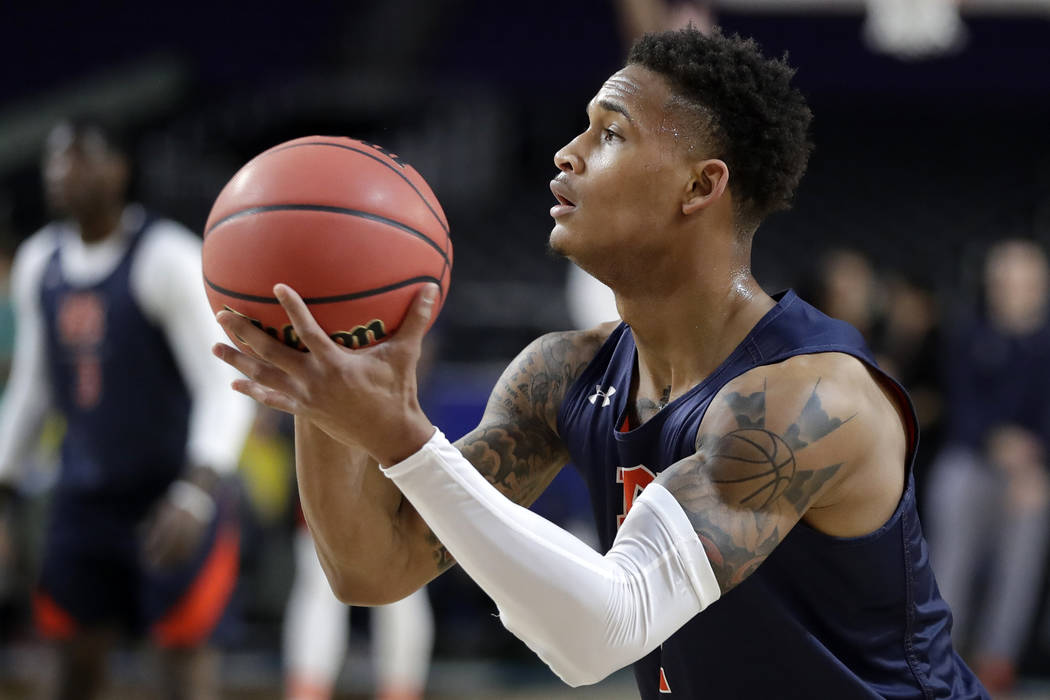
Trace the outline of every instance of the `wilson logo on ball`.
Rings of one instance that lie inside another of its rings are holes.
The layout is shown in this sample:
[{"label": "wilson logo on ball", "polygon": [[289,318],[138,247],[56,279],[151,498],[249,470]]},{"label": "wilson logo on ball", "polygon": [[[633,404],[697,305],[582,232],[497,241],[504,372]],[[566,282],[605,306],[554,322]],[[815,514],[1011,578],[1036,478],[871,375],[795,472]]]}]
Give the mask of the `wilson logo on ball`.
[{"label": "wilson logo on ball", "polygon": [[[374,343],[386,337],[385,325],[381,319],[375,319],[365,325],[356,326],[348,331],[338,331],[330,334],[330,338],[335,342],[350,349],[358,349]],[[246,315],[226,305],[225,309],[247,320],[253,325],[271,336],[300,351],[306,351],[307,348],[291,324],[286,324],[280,329],[265,325],[259,320]]]},{"label": "wilson logo on ball", "polygon": [[359,325],[348,331],[338,331],[329,335],[335,342],[352,349],[363,347],[378,341],[386,337],[385,325],[381,319],[374,319],[366,325]]}]

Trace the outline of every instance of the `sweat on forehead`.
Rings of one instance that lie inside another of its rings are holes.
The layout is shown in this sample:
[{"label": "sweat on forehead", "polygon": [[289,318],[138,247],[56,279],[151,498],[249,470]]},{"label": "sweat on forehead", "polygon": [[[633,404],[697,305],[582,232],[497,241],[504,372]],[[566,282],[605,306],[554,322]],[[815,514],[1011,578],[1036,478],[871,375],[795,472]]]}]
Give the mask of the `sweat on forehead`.
[{"label": "sweat on forehead", "polygon": [[[602,107],[603,97],[614,99],[621,98],[629,111],[643,122],[647,122],[654,131],[666,133],[673,137],[675,143],[684,147],[691,153],[699,155],[722,157],[722,136],[715,115],[709,108],[677,92],[666,77],[641,65],[630,64],[606,81],[595,101]],[[644,115],[643,110],[650,112]]]},{"label": "sweat on forehead", "polygon": [[603,86],[602,90],[632,96],[638,95],[641,91],[641,86],[638,80],[625,73],[626,68],[619,71],[606,80]]},{"label": "sweat on forehead", "polygon": [[639,66],[629,65],[606,80],[591,103],[605,109],[622,113],[632,122],[638,119],[649,124],[655,124],[661,119],[660,115],[667,98],[669,86],[659,75]]}]

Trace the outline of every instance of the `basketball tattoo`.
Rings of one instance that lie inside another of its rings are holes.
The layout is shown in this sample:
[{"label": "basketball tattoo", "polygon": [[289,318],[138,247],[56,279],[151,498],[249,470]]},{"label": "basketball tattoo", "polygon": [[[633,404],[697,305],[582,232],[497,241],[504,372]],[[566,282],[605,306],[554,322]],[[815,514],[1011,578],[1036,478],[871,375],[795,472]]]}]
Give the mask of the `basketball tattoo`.
[{"label": "basketball tattoo", "polygon": [[810,395],[796,418],[780,433],[766,426],[766,382],[760,391],[745,395],[731,391],[723,399],[738,426],[721,435],[697,437],[697,453],[677,463],[662,473],[659,480],[679,501],[704,544],[723,595],[751,574],[788,533],[780,531],[778,515],[785,507],[794,510],[792,521],[802,516],[821,487],[839,471],[843,463],[825,465],[814,469],[800,467],[797,453],[832,433],[855,416],[842,419],[828,415],[821,403],[818,378]]}]

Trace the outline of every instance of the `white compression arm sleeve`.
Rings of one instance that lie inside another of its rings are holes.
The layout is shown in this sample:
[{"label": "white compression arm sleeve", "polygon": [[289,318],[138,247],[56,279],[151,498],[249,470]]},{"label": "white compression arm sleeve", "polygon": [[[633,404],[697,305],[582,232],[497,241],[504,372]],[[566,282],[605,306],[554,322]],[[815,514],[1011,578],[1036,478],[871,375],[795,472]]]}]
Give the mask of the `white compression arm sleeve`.
[{"label": "white compression arm sleeve", "polygon": [[12,270],[11,289],[16,317],[15,351],[8,385],[0,403],[0,484],[16,485],[22,475],[27,456],[39,437],[41,427],[51,403],[51,394],[45,344],[45,328],[39,301],[42,278],[55,245],[52,233],[47,229],[29,238],[18,250]]},{"label": "white compression arm sleeve", "polygon": [[235,471],[255,414],[255,404],[245,396],[229,390],[230,382],[238,376],[235,370],[214,358],[209,350],[214,343],[225,339],[206,298],[201,268],[201,242],[199,237],[172,221],[163,220],[153,223],[130,270],[132,290],[146,315],[163,330],[192,400],[186,458],[193,464],[211,467],[220,474],[229,475]]},{"label": "white compression arm sleeve", "polygon": [[658,484],[650,484],[633,506],[608,553],[602,556],[568,532],[506,498],[480,474],[438,430],[419,452],[385,471],[467,572],[497,604],[503,624],[523,641],[569,685],[576,686],[597,682],[612,672],[644,656],[721,595],[708,558],[684,511],[670,493]]}]

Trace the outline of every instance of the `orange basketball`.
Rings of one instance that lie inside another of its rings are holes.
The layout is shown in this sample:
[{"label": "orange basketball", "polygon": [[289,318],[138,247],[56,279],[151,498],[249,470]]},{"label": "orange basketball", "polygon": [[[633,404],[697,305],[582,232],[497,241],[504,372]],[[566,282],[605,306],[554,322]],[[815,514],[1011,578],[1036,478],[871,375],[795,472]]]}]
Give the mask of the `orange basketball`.
[{"label": "orange basketball", "polygon": [[445,301],[450,280],[452,249],[446,217],[430,187],[413,168],[379,146],[343,137],[310,136],[289,141],[261,153],[240,169],[218,195],[206,223],[202,256],[204,282],[210,303],[215,312],[226,308],[246,316],[270,334],[299,349],[305,349],[272,292],[275,283],[286,283],[300,294],[323,329],[338,343],[354,349],[380,341],[396,331],[422,284],[433,282],[441,288],[431,323]]}]

